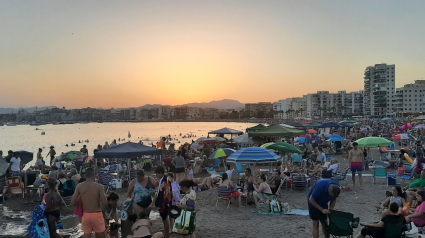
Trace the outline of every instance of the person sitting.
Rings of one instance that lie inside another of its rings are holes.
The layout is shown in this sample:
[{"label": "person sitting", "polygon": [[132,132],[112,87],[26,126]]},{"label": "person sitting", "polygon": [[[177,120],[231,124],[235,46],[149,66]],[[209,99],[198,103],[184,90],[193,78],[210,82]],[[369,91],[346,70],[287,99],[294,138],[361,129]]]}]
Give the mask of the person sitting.
[{"label": "person sitting", "polygon": [[405,225],[406,224],[406,220],[403,216],[399,214],[399,205],[396,203],[392,203],[391,202],[389,212],[390,210],[390,214],[382,218],[380,222],[378,223],[359,223],[364,226],[365,226],[358,235],[357,238],[363,238],[367,236],[370,236],[374,238],[385,238],[385,230],[384,225],[401,224]]},{"label": "person sitting", "polygon": [[425,186],[425,170],[422,170],[421,173],[420,178],[415,180],[414,182],[410,184],[406,191],[406,192],[408,195],[408,200],[409,204],[412,204],[413,200],[415,200],[416,196],[415,191],[422,190]]},{"label": "person sitting", "polygon": [[243,182],[246,184],[248,193],[253,192],[255,190],[254,185],[254,177],[250,168],[246,168],[245,173],[246,174],[242,176],[241,179],[245,181]]},{"label": "person sitting", "polygon": [[315,176],[320,177],[322,173],[323,169],[322,165],[320,163],[316,165],[314,169],[310,170],[312,169],[307,170],[308,174],[308,175],[313,176]]},{"label": "person sitting", "polygon": [[51,169],[49,173],[49,178],[52,178],[56,180],[58,179],[58,173],[59,175],[58,167],[56,165],[52,165],[54,166],[51,166]]},{"label": "person sitting", "polygon": [[224,186],[229,190],[230,196],[231,197],[235,199],[237,198],[239,205],[239,207],[243,207],[241,201],[241,196],[239,192],[233,190],[235,188],[231,180],[228,179],[228,175],[227,173],[223,173],[222,177],[222,181],[219,184],[219,186]]},{"label": "person sitting", "polygon": [[273,194],[275,194],[277,191],[282,181],[281,180],[281,173],[280,171],[276,171],[273,175],[271,180],[268,183],[268,184],[270,187]]},{"label": "person sitting", "polygon": [[57,188],[60,193],[64,192],[63,191],[64,184],[66,183],[67,179],[64,173],[62,172],[60,172],[58,176],[59,178],[57,182]]},{"label": "person sitting", "polygon": [[131,228],[133,235],[128,235],[127,238],[160,238],[164,237],[162,232],[158,232],[152,235],[151,236],[150,228],[152,225],[151,221],[149,220],[149,216],[151,208],[151,207],[143,209],[142,209],[138,215],[134,214],[130,215],[128,218],[130,221],[134,223]]},{"label": "person sitting", "polygon": [[416,198],[418,202],[419,206],[415,209],[411,208],[414,210],[414,214],[413,214],[406,216],[406,221],[408,222],[412,222],[418,227],[424,227],[425,225],[425,191],[420,191],[416,193]]},{"label": "person sitting", "polygon": [[265,174],[262,174],[260,177],[261,180],[260,183],[254,182],[255,188],[254,186],[255,191],[253,193],[255,204],[257,205],[259,199],[261,200],[265,200],[266,198],[266,194],[270,194],[271,196],[272,192],[270,186],[266,183],[267,179]]},{"label": "person sitting", "polygon": [[[379,206],[383,209],[392,203],[396,203],[400,208],[403,208],[405,203],[404,193],[402,191],[401,187],[397,186],[396,186],[392,188],[392,196],[390,196]],[[388,215],[390,215],[390,211],[388,210],[384,210],[384,211],[382,214],[381,218],[383,218]]]},{"label": "person sitting", "polygon": [[[201,190],[206,190],[214,188],[214,184],[218,184],[216,183],[220,182],[220,178],[218,177],[213,178],[209,177],[207,177],[199,184],[197,185],[200,186]],[[195,180],[194,181],[195,183]]]},{"label": "person sitting", "polygon": [[71,168],[70,175],[71,176],[70,179],[74,181],[75,181],[76,184],[78,184],[81,178],[81,175],[77,173],[77,171],[74,167],[72,170]]},{"label": "person sitting", "polygon": [[329,167],[327,170],[328,171],[332,172],[333,176],[334,175],[338,172],[339,166],[339,162],[338,164],[336,159],[332,159]]}]

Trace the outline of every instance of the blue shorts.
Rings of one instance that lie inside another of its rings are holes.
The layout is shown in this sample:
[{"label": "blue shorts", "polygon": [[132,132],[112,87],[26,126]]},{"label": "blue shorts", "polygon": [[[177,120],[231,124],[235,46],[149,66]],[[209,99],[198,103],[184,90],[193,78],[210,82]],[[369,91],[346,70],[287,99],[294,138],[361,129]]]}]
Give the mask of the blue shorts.
[{"label": "blue shorts", "polygon": [[351,165],[351,171],[354,172],[362,172],[363,168],[363,164],[360,162],[352,162]]}]

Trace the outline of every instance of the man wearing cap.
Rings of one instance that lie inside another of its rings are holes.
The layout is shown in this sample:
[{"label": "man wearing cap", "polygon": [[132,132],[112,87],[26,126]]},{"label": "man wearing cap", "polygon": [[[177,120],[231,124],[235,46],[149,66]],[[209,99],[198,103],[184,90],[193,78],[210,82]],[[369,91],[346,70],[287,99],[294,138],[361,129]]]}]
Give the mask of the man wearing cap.
[{"label": "man wearing cap", "polygon": [[56,153],[54,149],[54,146],[53,145],[51,146],[50,147],[49,153],[46,155],[46,159],[50,154],[50,166],[54,160]]},{"label": "man wearing cap", "polygon": [[86,145],[83,145],[83,148],[80,149],[80,153],[81,152],[85,154],[88,154],[88,148],[87,150]]},{"label": "man wearing cap", "polygon": [[[331,213],[334,208],[336,203],[336,199],[340,193],[340,189],[335,181],[328,180],[318,180],[315,184],[310,191],[308,198],[309,216],[313,221],[313,238],[319,238],[319,220],[322,224],[322,230],[326,238],[325,228],[324,227],[324,222],[326,222],[327,215]],[[328,204],[330,201],[330,209],[328,209]]]}]

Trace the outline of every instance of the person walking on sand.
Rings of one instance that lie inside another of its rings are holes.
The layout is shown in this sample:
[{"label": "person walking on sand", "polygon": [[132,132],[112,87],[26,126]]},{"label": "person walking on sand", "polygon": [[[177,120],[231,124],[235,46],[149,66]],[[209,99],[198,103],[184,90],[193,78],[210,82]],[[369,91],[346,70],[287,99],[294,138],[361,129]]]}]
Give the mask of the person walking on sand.
[{"label": "person walking on sand", "polygon": [[52,165],[52,163],[54,160],[56,153],[55,149],[54,151],[54,146],[52,146],[54,145],[50,146],[50,149],[47,155],[46,154],[46,159],[50,154],[50,164],[48,165]]},{"label": "person walking on sand", "polygon": [[357,172],[359,177],[360,189],[362,189],[362,173],[364,166],[364,157],[363,150],[362,150],[358,148],[358,144],[359,143],[355,142],[351,145],[353,145],[353,149],[350,150],[348,157],[348,163],[352,172],[352,175],[353,187],[355,187],[355,176],[357,170]]},{"label": "person walking on sand", "polygon": [[105,238],[105,233],[106,229],[107,229],[102,211],[101,204],[107,208],[108,204],[102,185],[95,183],[94,179],[95,179],[94,169],[88,168],[85,173],[86,181],[82,183],[77,185],[76,189],[71,201],[71,205],[77,206],[77,200],[80,196],[83,209],[82,225],[82,229],[84,233],[84,238],[91,238],[94,231],[96,238]]},{"label": "person walking on sand", "polygon": [[[327,218],[327,214],[330,214],[334,208],[336,204],[336,199],[340,193],[340,189],[335,181],[328,180],[318,180],[315,184],[310,191],[308,198],[309,216],[313,221],[313,238],[319,238],[319,220],[322,224],[322,231],[325,237],[327,237],[325,231],[324,224]],[[328,204],[330,201],[330,209],[328,209]]]}]

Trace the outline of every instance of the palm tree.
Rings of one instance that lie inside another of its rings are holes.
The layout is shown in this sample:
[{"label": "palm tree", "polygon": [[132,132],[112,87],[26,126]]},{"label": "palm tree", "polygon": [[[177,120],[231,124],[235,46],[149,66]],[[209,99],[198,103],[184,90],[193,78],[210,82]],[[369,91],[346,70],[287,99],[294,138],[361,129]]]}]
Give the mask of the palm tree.
[{"label": "palm tree", "polygon": [[304,109],[302,108],[299,109],[300,115],[300,117],[303,117],[303,113]]}]

